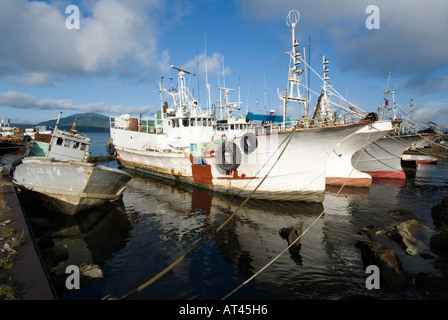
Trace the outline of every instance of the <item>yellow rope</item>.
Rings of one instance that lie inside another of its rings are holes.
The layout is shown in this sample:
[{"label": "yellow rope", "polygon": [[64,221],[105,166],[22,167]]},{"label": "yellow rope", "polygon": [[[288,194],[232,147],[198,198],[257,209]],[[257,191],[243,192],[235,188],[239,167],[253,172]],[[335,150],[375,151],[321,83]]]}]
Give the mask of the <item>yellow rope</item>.
[{"label": "yellow rope", "polygon": [[[275,257],[258,271],[243,283],[225,296],[220,300],[224,300],[226,299],[239,290],[244,286],[254,279],[254,278],[260,274],[271,265],[288,250],[294,245],[302,238],[305,233],[307,233],[322,216],[326,211],[326,209],[324,209],[304,232],[303,232],[290,244]],[[355,169],[353,165],[350,173],[345,180],[343,184],[337,193],[336,198],[338,197],[340,193],[343,189]],[[366,140],[366,141],[362,148],[362,152],[369,143],[367,142],[370,136],[371,132],[370,130]],[[361,151],[355,165],[357,164],[362,154]]]},{"label": "yellow rope", "polygon": [[[236,214],[249,200],[252,196],[265,180],[271,172],[285,151],[296,131],[298,124],[296,124],[285,146],[282,151],[279,155],[275,162],[264,177],[260,182],[251,192],[247,197],[233,213],[214,231],[204,239],[197,244],[191,249],[158,274],[152,278],[135,289],[126,294],[119,298],[121,300],[126,299],[135,294],[141,291],[150,285],[155,282],[181,262],[194,252],[207,241],[214,237]],[[107,296],[102,299],[108,298]]]}]

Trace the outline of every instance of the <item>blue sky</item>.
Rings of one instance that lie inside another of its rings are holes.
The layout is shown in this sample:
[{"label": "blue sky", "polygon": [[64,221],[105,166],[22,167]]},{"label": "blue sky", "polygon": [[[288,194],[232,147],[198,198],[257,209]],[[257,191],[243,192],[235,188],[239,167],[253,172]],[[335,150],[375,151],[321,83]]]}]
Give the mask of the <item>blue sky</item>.
[{"label": "blue sky", "polygon": [[[213,102],[219,99],[218,85],[240,90],[242,107],[254,112],[258,109],[278,109],[281,104],[276,89],[285,90],[289,59],[285,52],[290,50],[291,32],[284,20],[291,9],[300,11],[301,17],[296,28],[296,37],[310,54],[311,66],[320,74],[323,53],[331,62],[330,69],[331,83],[340,94],[366,111],[375,111],[382,101],[390,71],[389,89],[396,90],[395,98],[400,107],[407,112],[410,99],[414,100],[414,117],[422,122],[432,121],[448,126],[448,43],[446,33],[448,29],[448,2],[441,0],[418,1],[414,0],[239,0],[122,0],[37,1],[15,0],[0,0],[0,114],[14,122],[35,123],[56,117],[61,110],[65,116],[82,112],[96,112],[108,115],[119,115],[123,113],[150,115],[159,108],[158,83],[163,75],[167,86],[169,76],[176,78],[176,73],[168,66],[173,65],[186,68],[198,75],[188,82],[197,99],[204,105],[206,101],[204,62],[206,57]],[[73,4],[80,9],[80,30],[66,29],[66,7]],[[365,9],[372,4],[379,8],[379,29],[368,29],[365,22],[370,16]],[[313,90],[320,92],[321,82],[316,76],[309,80]],[[235,90],[229,98],[234,102],[238,98]]]}]

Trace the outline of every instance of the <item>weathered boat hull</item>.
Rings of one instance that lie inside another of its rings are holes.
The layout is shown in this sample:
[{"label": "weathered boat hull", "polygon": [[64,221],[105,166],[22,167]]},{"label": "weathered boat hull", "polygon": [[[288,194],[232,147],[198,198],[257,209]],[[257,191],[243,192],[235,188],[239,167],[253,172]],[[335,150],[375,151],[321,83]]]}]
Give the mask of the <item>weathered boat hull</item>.
[{"label": "weathered boat hull", "polygon": [[[184,150],[180,152],[164,151],[163,147],[158,150],[140,147],[145,146],[163,145],[163,134],[154,134],[111,128],[111,135],[119,163],[125,167],[192,184],[215,191],[231,195],[244,197],[250,194],[252,198],[293,201],[322,202],[324,198],[326,169],[329,152],[333,148],[346,137],[367,124],[361,124],[300,130],[295,132],[284,153],[280,156],[292,131],[257,135],[257,147],[249,154],[245,152],[242,146],[241,136],[235,138],[228,142],[232,143],[239,158],[237,167],[230,170],[221,169],[217,149],[224,142],[219,140],[206,143],[193,143],[177,150]],[[274,163],[280,157],[279,162]]]},{"label": "weathered boat hull", "polygon": [[45,207],[50,210],[70,215],[72,215],[95,206],[100,205],[108,201],[114,201],[120,198],[127,183],[131,178],[129,174],[121,170],[110,168],[89,163],[70,161],[56,161],[51,158],[39,157],[23,158],[20,163],[16,165],[13,171],[13,183],[24,196],[22,198],[26,201],[36,201],[35,203]]},{"label": "weathered boat hull", "polygon": [[392,123],[390,122],[375,122],[368,126],[363,127],[346,138],[333,149],[328,160],[326,176],[326,184],[334,186],[361,187],[370,187],[373,178],[368,174],[355,169],[352,164],[352,156],[359,150],[363,148],[392,131]]},{"label": "weathered boat hull", "polygon": [[379,139],[373,142],[363,149],[356,152],[351,159],[353,166],[358,170],[369,174],[374,178],[399,179],[406,179],[406,175],[401,165],[402,153],[412,145],[417,145],[426,140],[422,135],[391,135]]},{"label": "weathered boat hull", "polygon": [[419,164],[432,164],[437,165],[438,161],[439,160],[437,156],[432,154],[429,152],[422,153],[417,150],[415,151],[406,151],[402,156],[402,160],[405,161],[414,161]]}]

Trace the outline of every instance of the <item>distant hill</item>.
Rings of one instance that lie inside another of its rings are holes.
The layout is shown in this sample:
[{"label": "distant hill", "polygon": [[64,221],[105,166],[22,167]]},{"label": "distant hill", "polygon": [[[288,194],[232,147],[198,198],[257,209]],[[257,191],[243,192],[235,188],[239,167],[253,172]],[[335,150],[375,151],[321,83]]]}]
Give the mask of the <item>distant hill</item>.
[{"label": "distant hill", "polygon": [[[61,117],[59,124],[59,128],[66,131],[70,130],[76,118],[77,121],[76,128],[79,132],[109,132],[109,117],[101,114],[95,113],[82,113],[80,114],[76,114],[69,116],[65,117]],[[49,128],[54,128],[56,123],[57,119],[53,119],[39,123],[35,126],[46,126]]]}]

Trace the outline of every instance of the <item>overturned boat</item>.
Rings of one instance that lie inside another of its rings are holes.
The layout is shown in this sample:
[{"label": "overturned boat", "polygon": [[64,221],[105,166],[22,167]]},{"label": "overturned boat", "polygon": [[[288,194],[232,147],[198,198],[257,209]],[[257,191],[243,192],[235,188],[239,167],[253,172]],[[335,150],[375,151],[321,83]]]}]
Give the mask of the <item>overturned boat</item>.
[{"label": "overturned boat", "polygon": [[75,123],[70,132],[65,132],[57,129],[61,113],[55,128],[51,135],[40,137],[28,150],[25,157],[14,163],[11,171],[12,181],[17,189],[21,199],[44,207],[49,210],[66,214],[72,215],[103,203],[120,199],[127,183],[132,178],[129,174],[121,170],[107,167],[88,162],[90,139],[78,134],[75,128]]}]

